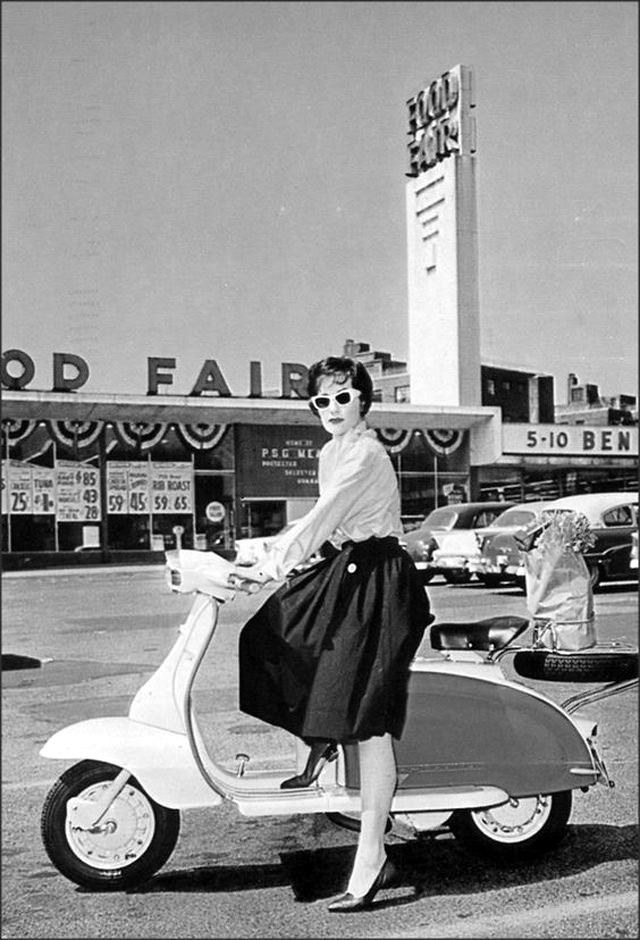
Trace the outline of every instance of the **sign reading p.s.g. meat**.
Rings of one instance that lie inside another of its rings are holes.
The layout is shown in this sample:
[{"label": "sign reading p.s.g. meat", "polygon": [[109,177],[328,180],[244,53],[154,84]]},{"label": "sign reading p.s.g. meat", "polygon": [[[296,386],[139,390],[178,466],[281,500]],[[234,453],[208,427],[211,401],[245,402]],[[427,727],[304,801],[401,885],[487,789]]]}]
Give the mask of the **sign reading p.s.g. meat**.
[{"label": "sign reading p.s.g. meat", "polygon": [[314,497],[318,496],[317,468],[319,451],[328,438],[322,429],[315,427],[253,426],[239,425],[235,428],[236,438],[236,477],[238,494],[244,497]]}]

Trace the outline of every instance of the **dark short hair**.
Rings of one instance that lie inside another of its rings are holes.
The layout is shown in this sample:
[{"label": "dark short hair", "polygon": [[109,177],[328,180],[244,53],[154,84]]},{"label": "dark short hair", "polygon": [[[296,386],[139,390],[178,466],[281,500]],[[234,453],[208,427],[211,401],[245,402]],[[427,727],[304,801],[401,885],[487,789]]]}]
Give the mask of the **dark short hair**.
[{"label": "dark short hair", "polygon": [[[325,376],[338,377],[343,381],[351,378],[352,386],[360,392],[360,409],[362,417],[369,411],[373,398],[373,385],[371,377],[365,366],[360,362],[347,357],[340,357],[330,356],[316,362],[310,366],[308,374],[307,391],[309,399],[318,393],[318,384],[321,377]],[[310,403],[311,410],[317,415],[317,409]]]}]

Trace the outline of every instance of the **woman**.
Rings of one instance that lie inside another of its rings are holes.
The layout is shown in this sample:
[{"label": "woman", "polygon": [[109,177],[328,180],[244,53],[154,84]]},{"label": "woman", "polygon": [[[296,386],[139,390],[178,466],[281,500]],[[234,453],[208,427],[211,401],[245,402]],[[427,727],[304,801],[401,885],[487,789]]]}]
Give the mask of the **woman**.
[{"label": "woman", "polygon": [[372,403],[372,381],[364,365],[349,358],[329,357],[314,364],[309,371],[308,387],[311,408],[331,437],[319,455],[319,498],[313,509],[274,541],[260,563],[249,568],[237,567],[237,578],[263,583],[286,578],[294,568],[319,550],[324,558],[308,569],[291,575],[246,624],[240,636],[240,707],[244,712],[294,733],[311,746],[305,772],[281,783],[284,788],[308,786],[316,780],[323,766],[337,756],[336,743],[358,743],[361,788],[361,827],[353,868],[345,894],[328,906],[333,913],[368,908],[379,889],[392,883],[395,873],[384,851],[384,833],[397,780],[392,738],[399,738],[404,725],[409,666],[431,617],[427,595],[411,559],[397,542],[401,534],[400,501],[395,473],[385,450],[363,420]]}]

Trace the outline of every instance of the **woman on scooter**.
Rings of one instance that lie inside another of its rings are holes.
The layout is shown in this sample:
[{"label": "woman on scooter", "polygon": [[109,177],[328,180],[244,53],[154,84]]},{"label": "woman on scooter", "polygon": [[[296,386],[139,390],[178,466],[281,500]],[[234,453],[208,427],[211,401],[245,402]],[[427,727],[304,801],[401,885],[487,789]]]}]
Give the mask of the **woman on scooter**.
[{"label": "woman on scooter", "polygon": [[[402,532],[397,481],[389,456],[363,419],[371,406],[373,389],[370,376],[362,364],[347,357],[328,357],[314,364],[309,370],[308,387],[311,409],[331,436],[320,452],[318,473],[320,497],[312,509],[275,541],[258,565],[237,568],[237,579],[256,581],[285,580],[246,624],[240,636],[240,708],[247,713],[292,732],[311,746],[304,772],[281,783],[282,788],[308,787],[316,780],[325,764],[337,757],[336,743],[358,743],[361,799],[361,826],[352,872],[344,895],[328,905],[333,913],[368,908],[378,890],[392,883],[396,874],[385,853],[384,833],[398,777],[391,738],[399,738],[404,727],[409,666],[428,624],[433,620],[426,591],[409,556],[397,541]],[[320,550],[322,560],[301,572],[291,571]]]}]

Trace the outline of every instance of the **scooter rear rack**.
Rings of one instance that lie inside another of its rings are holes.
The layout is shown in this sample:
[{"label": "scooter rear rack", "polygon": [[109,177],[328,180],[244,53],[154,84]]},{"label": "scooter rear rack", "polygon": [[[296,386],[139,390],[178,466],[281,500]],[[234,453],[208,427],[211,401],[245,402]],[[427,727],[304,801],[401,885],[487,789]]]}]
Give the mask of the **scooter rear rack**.
[{"label": "scooter rear rack", "polygon": [[634,688],[638,683],[638,650],[618,643],[604,644],[581,650],[552,650],[545,647],[516,645],[515,641],[532,625],[526,618],[517,616],[490,617],[479,621],[434,624],[430,629],[431,648],[443,652],[468,651],[487,652],[486,662],[497,663],[507,652],[514,655],[513,667],[520,677],[545,681],[575,683],[600,683],[597,687],[577,693],[563,702],[561,707],[571,713],[589,704]]}]

